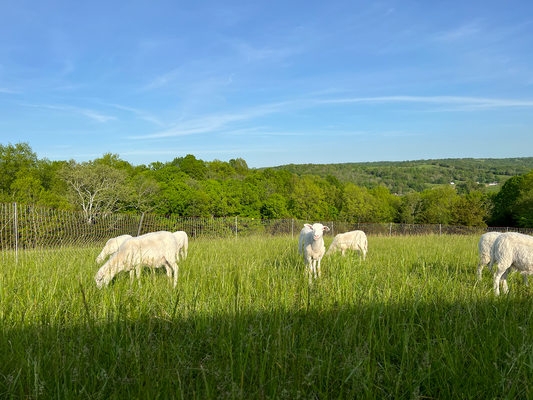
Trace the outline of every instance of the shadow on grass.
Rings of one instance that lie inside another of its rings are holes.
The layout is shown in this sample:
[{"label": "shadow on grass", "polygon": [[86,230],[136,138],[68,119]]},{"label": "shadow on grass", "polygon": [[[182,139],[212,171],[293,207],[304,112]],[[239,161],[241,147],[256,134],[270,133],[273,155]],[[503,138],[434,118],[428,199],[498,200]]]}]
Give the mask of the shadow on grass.
[{"label": "shadow on grass", "polygon": [[0,342],[0,397],[5,398],[247,398],[500,398],[531,397],[529,382],[533,381],[532,300],[525,296],[503,296],[472,302],[450,302],[434,297],[430,302],[415,298],[407,302],[392,298],[385,302],[368,303],[358,302],[348,305],[332,304],[325,309],[302,301],[290,309],[274,306],[270,309],[250,311],[240,308],[237,301],[233,310],[208,314],[177,298],[172,303],[170,316],[141,315],[135,320],[119,313],[100,318],[85,313],[85,323],[39,321],[24,325],[2,326]]}]

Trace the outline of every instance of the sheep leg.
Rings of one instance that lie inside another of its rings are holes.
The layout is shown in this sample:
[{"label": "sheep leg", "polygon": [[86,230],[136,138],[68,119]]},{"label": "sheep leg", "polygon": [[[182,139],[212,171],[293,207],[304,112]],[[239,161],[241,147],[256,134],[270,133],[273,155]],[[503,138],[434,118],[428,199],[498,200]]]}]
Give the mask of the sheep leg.
[{"label": "sheep leg", "polygon": [[[481,265],[481,271],[485,265],[486,267],[487,265],[487,267],[490,271],[490,272],[494,274],[495,272],[492,265],[494,263],[488,262],[490,263]],[[480,265],[482,262],[483,261],[480,261]]]},{"label": "sheep leg", "polygon": [[312,260],[308,260],[307,269],[308,274],[309,278],[309,284],[313,283],[312,282],[313,274],[313,262]]},{"label": "sheep leg", "polygon": [[171,263],[171,264],[173,271],[174,275],[174,279],[173,286],[175,287],[177,286],[178,270],[179,267],[177,263]]},{"label": "sheep leg", "polygon": [[523,277],[523,282],[525,286],[529,286],[528,282],[528,278],[527,275],[524,274]]},{"label": "sheep leg", "polygon": [[478,281],[479,280],[483,279],[482,278],[482,270],[485,265],[480,261],[478,265],[477,272]]},{"label": "sheep leg", "polygon": [[165,267],[167,275],[170,278],[172,278],[172,274],[173,270],[172,265],[167,260],[163,260],[163,263]]},{"label": "sheep leg", "polygon": [[141,265],[137,265],[135,268],[136,273],[139,284],[139,286],[143,286],[141,284]]},{"label": "sheep leg", "polygon": [[507,277],[510,270],[510,268],[508,268],[504,273],[501,278],[503,290],[504,294],[507,294],[509,291],[507,280]]},{"label": "sheep leg", "polygon": [[493,286],[494,294],[498,297],[500,293],[499,286],[502,274],[504,273],[504,270],[500,270],[500,268],[499,267],[497,271],[494,275],[493,280]]},{"label": "sheep leg", "polygon": [[504,282],[504,291],[506,294],[506,289],[508,290],[506,279],[507,273],[509,268],[503,267],[499,265],[498,264],[498,268],[494,276],[493,280],[494,284],[493,285],[494,293],[497,297],[500,293],[499,286],[500,286],[500,282],[503,278]]},{"label": "sheep leg", "polygon": [[321,260],[322,259],[317,260],[317,269],[318,277],[321,277],[321,270],[320,266]]}]

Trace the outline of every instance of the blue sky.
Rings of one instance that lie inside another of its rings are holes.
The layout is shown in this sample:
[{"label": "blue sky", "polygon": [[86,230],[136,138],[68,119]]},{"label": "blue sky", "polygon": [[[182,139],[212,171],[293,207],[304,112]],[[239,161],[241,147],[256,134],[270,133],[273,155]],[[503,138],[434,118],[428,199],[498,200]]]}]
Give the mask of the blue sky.
[{"label": "blue sky", "polygon": [[0,144],[28,142],[40,159],[87,161],[111,152],[135,165],[162,162],[190,154],[207,161],[243,157],[251,168],[286,164],[391,161],[444,158],[497,158],[533,156],[533,1],[455,1],[225,1],[23,1],[0,1]]}]

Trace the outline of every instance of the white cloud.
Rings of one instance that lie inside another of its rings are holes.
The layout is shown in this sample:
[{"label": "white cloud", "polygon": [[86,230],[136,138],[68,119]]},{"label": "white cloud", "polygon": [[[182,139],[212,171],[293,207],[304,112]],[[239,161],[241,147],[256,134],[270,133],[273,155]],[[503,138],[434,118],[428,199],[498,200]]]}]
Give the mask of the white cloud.
[{"label": "white cloud", "polygon": [[225,127],[232,123],[249,120],[256,118],[283,111],[290,103],[286,102],[284,103],[270,104],[249,109],[245,109],[238,113],[231,113],[215,114],[181,120],[168,129],[158,132],[146,135],[130,136],[129,139],[148,139],[172,137],[215,132],[228,129]]},{"label": "white cloud", "polygon": [[430,104],[461,105],[465,108],[475,109],[501,107],[533,107],[533,100],[500,99],[482,98],[454,96],[383,96],[381,97],[367,97],[324,100],[319,101],[319,103],[328,104],[353,103],[423,103]]},{"label": "white cloud", "polygon": [[446,42],[453,42],[459,40],[477,33],[481,31],[479,27],[477,22],[473,22],[447,31],[441,32],[436,36],[436,40]]},{"label": "white cloud", "polygon": [[166,125],[162,122],[156,117],[142,110],[137,109],[130,107],[120,105],[116,104],[106,104],[106,105],[117,108],[122,110],[131,112],[135,114],[141,119],[145,120],[159,126],[163,126]]},{"label": "white cloud", "polygon": [[245,43],[239,44],[239,50],[245,59],[249,61],[278,61],[286,58],[296,54],[302,53],[303,51],[302,47],[274,47],[268,46],[258,47],[254,47]]},{"label": "white cloud", "polygon": [[180,69],[176,67],[176,69],[164,74],[157,77],[148,84],[141,88],[141,91],[147,91],[159,88],[165,86],[176,78],[180,73]]},{"label": "white cloud", "polygon": [[70,113],[82,115],[95,120],[99,122],[105,123],[111,120],[116,120],[117,118],[113,116],[104,115],[96,111],[89,109],[80,108],[71,106],[64,106],[41,104],[42,105],[26,104],[22,104],[29,107],[44,108],[63,111],[70,112]]},{"label": "white cloud", "polygon": [[0,87],[0,93],[13,94],[20,94],[21,92],[16,91],[9,89]]}]

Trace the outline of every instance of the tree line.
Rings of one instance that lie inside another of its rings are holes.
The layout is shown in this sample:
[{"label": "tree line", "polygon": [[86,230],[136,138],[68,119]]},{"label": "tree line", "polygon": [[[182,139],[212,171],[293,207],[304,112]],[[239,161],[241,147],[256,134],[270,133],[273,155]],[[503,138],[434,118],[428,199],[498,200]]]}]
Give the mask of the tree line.
[{"label": "tree line", "polygon": [[[14,144],[0,145],[0,202],[15,202],[84,211],[88,223],[96,223],[100,214],[113,212],[132,213],[148,213],[194,217],[227,217],[236,216],[267,219],[299,218],[312,221],[323,220],[369,223],[443,224],[473,226],[504,226],[533,227],[533,170],[527,168],[528,160],[518,159],[504,163],[470,159],[450,162],[438,161],[438,167],[460,169],[483,163],[488,169],[512,175],[497,193],[488,193],[484,183],[468,178],[452,186],[446,177],[444,184],[432,186],[427,182],[416,190],[411,187],[403,193],[393,192],[385,182],[365,181],[362,185],[333,172],[335,168],[348,168],[336,163],[319,173],[305,173],[295,171],[299,166],[256,169],[249,168],[244,159],[203,161],[192,155],[174,158],[171,162],[155,162],[148,165],[133,165],[114,154],[109,153],[88,162],[40,160],[27,142]],[[417,169],[435,169],[420,161],[397,166],[392,163],[370,166],[363,163],[358,168],[373,168],[374,175],[389,176],[392,181],[407,171],[413,175]],[[307,166],[309,172],[321,166]]]}]

